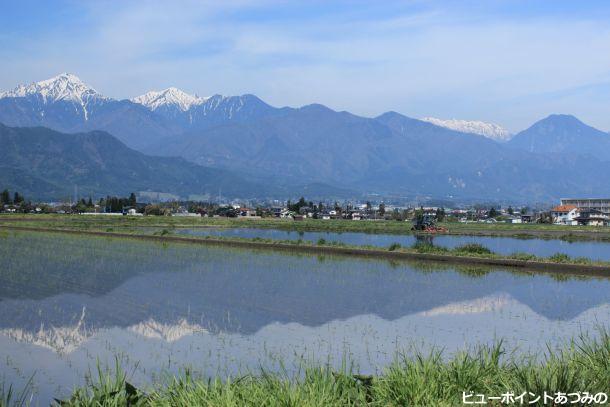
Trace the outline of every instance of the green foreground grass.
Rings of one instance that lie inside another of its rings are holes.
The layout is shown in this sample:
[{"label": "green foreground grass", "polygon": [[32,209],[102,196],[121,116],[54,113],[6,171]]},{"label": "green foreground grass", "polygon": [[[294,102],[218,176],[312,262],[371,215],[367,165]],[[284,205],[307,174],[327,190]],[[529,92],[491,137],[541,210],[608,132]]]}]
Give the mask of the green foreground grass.
[{"label": "green foreground grass", "polygon": [[[258,375],[223,379],[202,379],[188,373],[170,379],[150,389],[140,390],[129,384],[125,374],[118,367],[114,373],[100,369],[88,378],[87,385],[74,390],[70,396],[57,404],[69,406],[244,406],[363,406],[453,406],[462,405],[463,392],[492,396],[513,393],[517,396],[525,392],[524,405],[545,406],[542,401],[531,403],[537,396],[585,392],[594,394],[610,392],[610,335],[604,330],[596,340],[584,336],[555,352],[549,351],[544,359],[505,353],[501,341],[493,346],[483,346],[468,352],[461,352],[448,359],[444,358],[441,351],[412,355],[397,354],[394,362],[378,376],[364,376],[355,374],[347,368],[336,370],[325,367],[310,367],[294,377],[283,374],[262,373]],[[7,393],[6,387],[0,405],[24,404],[27,393]],[[487,405],[504,405],[498,401],[489,401]]]}]

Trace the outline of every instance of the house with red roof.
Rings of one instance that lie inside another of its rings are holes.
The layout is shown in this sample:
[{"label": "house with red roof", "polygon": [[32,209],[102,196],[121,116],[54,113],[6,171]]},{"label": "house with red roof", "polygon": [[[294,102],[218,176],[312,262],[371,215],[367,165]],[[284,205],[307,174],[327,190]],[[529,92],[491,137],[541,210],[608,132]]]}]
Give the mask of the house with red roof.
[{"label": "house with red roof", "polygon": [[554,224],[562,224],[569,225],[578,224],[573,220],[580,216],[580,210],[576,205],[560,205],[555,207],[551,209],[551,216]]}]

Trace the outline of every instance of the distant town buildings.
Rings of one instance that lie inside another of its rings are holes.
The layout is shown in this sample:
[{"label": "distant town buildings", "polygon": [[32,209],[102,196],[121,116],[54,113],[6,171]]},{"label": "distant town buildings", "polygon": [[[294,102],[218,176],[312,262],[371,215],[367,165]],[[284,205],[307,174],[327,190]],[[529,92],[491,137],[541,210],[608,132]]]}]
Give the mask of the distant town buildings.
[{"label": "distant town buildings", "polygon": [[432,219],[436,222],[487,223],[540,223],[561,225],[610,226],[610,198],[562,198],[559,205],[549,209],[548,205],[539,205],[535,208],[524,206],[502,206],[495,204],[460,204],[453,208],[442,206],[425,206],[412,203],[373,201],[307,201],[302,197],[297,201],[285,200],[237,200],[217,202],[205,201],[197,201],[139,202],[134,192],[127,197],[108,196],[96,200],[83,198],[61,202],[32,202],[16,192],[12,194],[6,189],[0,192],[0,213],[44,213],[102,215],[204,217],[225,217],[246,219],[265,218],[278,218],[296,221],[302,221],[307,219],[361,221],[404,221],[411,222],[422,217]]}]

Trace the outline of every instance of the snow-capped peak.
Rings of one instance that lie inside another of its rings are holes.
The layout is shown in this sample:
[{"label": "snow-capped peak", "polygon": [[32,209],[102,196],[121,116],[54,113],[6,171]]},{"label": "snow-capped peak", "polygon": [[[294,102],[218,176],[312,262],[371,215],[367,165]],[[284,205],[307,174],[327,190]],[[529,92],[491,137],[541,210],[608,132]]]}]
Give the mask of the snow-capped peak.
[{"label": "snow-capped peak", "polygon": [[131,99],[132,102],[141,104],[154,111],[155,110],[162,106],[174,106],[183,111],[188,111],[192,106],[202,104],[209,98],[203,98],[196,95],[192,95],[174,87],[171,87],[161,91],[151,91],[135,98]]},{"label": "snow-capped peak", "polygon": [[76,76],[69,73],[63,73],[52,78],[38,82],[35,82],[28,85],[20,85],[11,91],[4,92],[0,94],[0,98],[5,97],[26,97],[32,95],[40,95],[45,102],[55,102],[60,100],[76,102],[84,106],[87,101],[93,98],[105,98],[87,85]]},{"label": "snow-capped peak", "polygon": [[502,127],[496,124],[479,121],[471,121],[454,119],[446,120],[430,117],[420,119],[438,126],[461,132],[481,135],[494,140],[502,142],[508,141],[512,137],[511,133]]}]

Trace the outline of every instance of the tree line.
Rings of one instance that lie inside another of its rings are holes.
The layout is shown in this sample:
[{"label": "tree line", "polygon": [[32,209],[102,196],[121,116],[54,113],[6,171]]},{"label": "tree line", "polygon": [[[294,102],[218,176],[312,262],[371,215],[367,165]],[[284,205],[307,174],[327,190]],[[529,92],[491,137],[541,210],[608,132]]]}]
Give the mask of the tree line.
[{"label": "tree line", "polygon": [[4,189],[0,194],[0,203],[3,205],[20,205],[25,202],[25,199],[23,195],[18,192],[14,192],[14,193],[11,198],[11,195],[8,189]]}]

